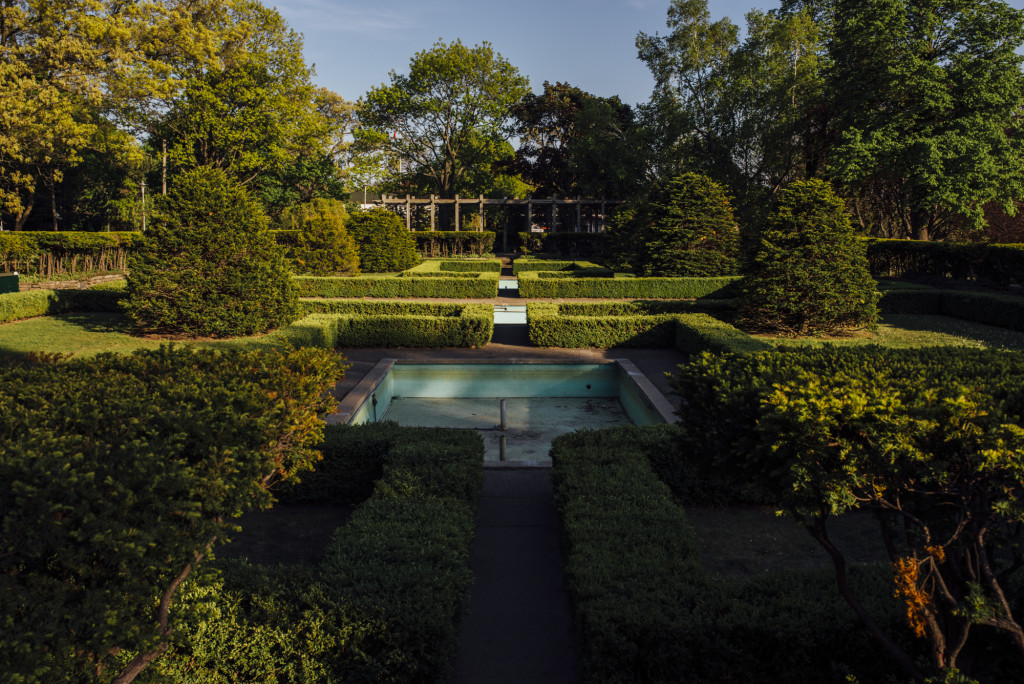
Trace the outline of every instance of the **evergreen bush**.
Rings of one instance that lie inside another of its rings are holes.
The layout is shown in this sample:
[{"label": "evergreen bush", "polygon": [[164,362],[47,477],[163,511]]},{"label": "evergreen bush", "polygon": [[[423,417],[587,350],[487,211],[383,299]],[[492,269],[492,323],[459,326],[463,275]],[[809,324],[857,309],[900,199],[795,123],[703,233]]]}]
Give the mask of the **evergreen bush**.
[{"label": "evergreen bush", "polygon": [[749,274],[743,283],[740,299],[740,317],[746,325],[757,330],[801,334],[831,333],[860,326],[873,326],[877,318],[876,303],[879,297],[868,268],[864,243],[857,239],[842,200],[835,195],[830,185],[820,180],[797,181],[781,192],[756,240]]},{"label": "evergreen bush", "polygon": [[416,265],[419,261],[415,239],[397,215],[384,209],[379,208],[366,212],[357,212],[350,217],[347,226],[358,246],[361,267],[364,272],[372,273],[402,271]]},{"label": "evergreen bush", "polygon": [[290,323],[298,317],[298,302],[283,253],[268,234],[266,218],[261,206],[236,182],[229,179],[223,171],[202,167],[182,175],[160,201],[159,218],[151,229],[140,238],[137,251],[129,257],[128,298],[124,308],[142,330],[193,337],[199,336],[222,337],[258,334]]},{"label": "evergreen bush", "polygon": [[283,219],[289,226],[296,225],[299,231],[294,252],[295,271],[307,275],[326,276],[340,275],[345,276],[358,275],[360,271],[358,251],[354,240],[344,226],[348,216],[342,201],[318,199],[309,203],[295,206],[286,211]]},{"label": "evergreen bush", "polygon": [[693,173],[687,173],[672,178],[655,194],[649,213],[649,222],[642,230],[643,254],[638,274],[648,276],[691,277],[705,277],[731,275],[738,273],[739,236],[729,199],[720,185],[706,176]]}]

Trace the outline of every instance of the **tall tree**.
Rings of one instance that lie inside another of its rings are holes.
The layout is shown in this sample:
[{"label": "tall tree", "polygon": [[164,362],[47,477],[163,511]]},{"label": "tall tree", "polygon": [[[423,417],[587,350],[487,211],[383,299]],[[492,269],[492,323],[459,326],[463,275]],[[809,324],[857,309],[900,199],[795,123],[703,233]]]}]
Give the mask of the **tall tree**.
[{"label": "tall tree", "polygon": [[1024,97],[1023,58],[1015,52],[1024,42],[1024,13],[999,0],[833,0],[828,83],[842,139],[832,153],[830,172],[870,215],[865,220],[879,224],[886,235],[926,239],[946,236],[955,224],[978,230],[984,225],[983,205],[994,200],[1013,213],[1012,200],[1024,194],[1024,130],[1019,118]]},{"label": "tall tree", "polygon": [[454,197],[460,183],[478,162],[483,140],[501,141],[506,139],[503,129],[509,117],[510,107],[528,92],[528,80],[486,42],[470,48],[457,40],[451,43],[438,42],[430,49],[419,52],[411,59],[409,74],[390,73],[391,83],[371,88],[360,111],[360,127],[356,132],[360,144],[398,161],[402,167],[400,175],[420,175],[428,180],[433,191],[444,199]]}]

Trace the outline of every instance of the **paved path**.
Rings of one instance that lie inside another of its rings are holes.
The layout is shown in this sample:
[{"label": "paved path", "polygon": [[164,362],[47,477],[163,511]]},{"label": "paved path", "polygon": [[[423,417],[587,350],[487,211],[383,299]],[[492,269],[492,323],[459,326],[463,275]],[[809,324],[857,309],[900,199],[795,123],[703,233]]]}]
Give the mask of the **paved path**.
[{"label": "paved path", "polygon": [[558,521],[553,499],[550,472],[546,469],[487,470],[478,514],[472,564],[475,581],[470,600],[469,613],[463,620],[460,630],[460,648],[455,666],[455,684],[569,684],[579,681],[578,658],[574,642],[571,608],[564,584]]}]

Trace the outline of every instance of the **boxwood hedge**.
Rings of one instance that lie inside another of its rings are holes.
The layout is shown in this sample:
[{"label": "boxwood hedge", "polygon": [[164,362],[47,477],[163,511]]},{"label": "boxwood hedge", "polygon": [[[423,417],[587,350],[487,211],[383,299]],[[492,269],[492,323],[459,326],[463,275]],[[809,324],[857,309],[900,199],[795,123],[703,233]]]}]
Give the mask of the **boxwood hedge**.
[{"label": "boxwood hedge", "polygon": [[550,278],[542,279],[537,271],[521,271],[519,277],[519,295],[525,298],[636,298],[691,299],[706,297],[732,297],[740,278],[735,276],[700,278],[637,278],[617,274],[613,277]]},{"label": "boxwood hedge", "polygon": [[[584,430],[558,437],[552,444],[552,476],[563,535],[567,586],[574,609],[584,681],[608,683],[715,683],[739,681],[767,684],[799,682],[846,682],[851,674],[863,681],[884,681],[896,668],[880,650],[839,596],[830,571],[772,573],[752,580],[729,580],[711,576],[702,569],[696,535],[668,488],[652,469],[650,458],[661,453],[680,460],[680,429],[674,426],[630,427]],[[886,567],[862,566],[851,568],[851,583],[859,594],[874,597],[869,608],[880,621],[898,631],[902,618],[900,607],[891,596],[891,575]]]},{"label": "boxwood hedge", "polygon": [[338,278],[294,276],[293,281],[301,297],[378,297],[383,298],[398,297],[447,298],[497,298],[499,274],[495,272],[465,273],[453,272],[447,274],[406,271],[400,276],[363,276],[352,278]]},{"label": "boxwood hedge", "polygon": [[493,308],[486,304],[448,304],[444,303],[352,301],[329,299],[301,299],[304,310],[312,314],[281,332],[296,344],[309,344],[332,347],[480,347],[489,343],[493,334]]},{"label": "boxwood hedge", "polygon": [[878,306],[883,313],[920,314],[943,315],[983,324],[1024,331],[1024,297],[999,293],[956,290],[945,290],[922,285],[894,285],[887,283],[881,288],[883,295]]},{"label": "boxwood hedge", "polygon": [[120,304],[126,295],[121,282],[119,290],[113,288],[80,290],[74,289],[48,290],[31,290],[23,292],[0,294],[0,323],[4,323],[34,317],[76,312],[120,312]]}]

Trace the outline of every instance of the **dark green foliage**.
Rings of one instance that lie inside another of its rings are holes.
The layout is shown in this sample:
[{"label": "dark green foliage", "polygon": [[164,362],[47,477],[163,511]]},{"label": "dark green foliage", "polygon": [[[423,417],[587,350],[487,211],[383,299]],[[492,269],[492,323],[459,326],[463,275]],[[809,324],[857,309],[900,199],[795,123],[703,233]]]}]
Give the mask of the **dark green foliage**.
[{"label": "dark green foliage", "polygon": [[417,250],[426,257],[442,257],[466,255],[483,256],[493,250],[493,246],[496,236],[495,232],[485,231],[416,231],[411,232],[416,242]]},{"label": "dark green foliage", "polygon": [[654,195],[649,212],[649,223],[642,227],[643,254],[638,273],[645,276],[666,277],[713,277],[738,274],[739,231],[735,221],[729,199],[720,185],[706,176],[694,173],[686,173],[671,179]]},{"label": "dark green foliage", "polygon": [[873,326],[877,317],[875,284],[868,271],[864,244],[856,238],[843,201],[837,197],[827,183],[817,180],[795,182],[780,192],[776,202],[758,235],[751,264],[740,295],[740,317],[752,329],[801,334],[828,333],[856,327]]},{"label": "dark green foliage", "polygon": [[539,273],[526,271],[521,274],[519,280],[519,292],[521,297],[558,299],[565,298],[644,298],[689,299],[705,297],[731,297],[735,295],[735,286],[741,279],[737,277],[699,278],[618,277],[568,278],[541,278]]},{"label": "dark green foliage", "polygon": [[941,315],[1014,330],[1024,330],[1024,297],[987,292],[976,292],[957,290],[945,290],[923,286],[914,286],[892,289],[884,283],[881,288],[883,295],[878,305],[883,313],[922,314]]},{"label": "dark green foliage", "polygon": [[[749,581],[725,581],[709,576],[701,566],[696,535],[666,486],[652,470],[651,460],[680,461],[685,470],[687,453],[679,450],[680,429],[670,425],[580,431],[556,438],[552,446],[554,493],[562,524],[567,584],[576,615],[584,682],[704,683],[742,681],[777,684],[796,682],[844,682],[847,671],[867,681],[881,681],[894,668],[856,622],[835,591],[831,573],[776,573]],[[859,592],[879,597],[869,607],[887,625],[897,623],[900,609],[890,597],[891,577],[886,570],[856,569],[850,580]]]},{"label": "dark green foliage", "polygon": [[486,260],[472,259],[458,260],[442,261],[440,264],[440,271],[445,273],[452,272],[468,272],[472,273],[481,272],[485,272],[500,273],[502,268],[501,260],[493,259]]},{"label": "dark green foliage", "polygon": [[318,199],[307,204],[290,207],[281,218],[285,225],[298,227],[299,231],[295,245],[293,258],[297,273],[321,276],[350,276],[359,274],[359,257],[355,242],[344,226],[348,216],[342,201]]},{"label": "dark green foliage", "polygon": [[517,276],[527,272],[565,272],[570,273],[588,270],[592,268],[600,268],[598,264],[585,261],[569,261],[556,259],[534,258],[521,257],[513,261],[513,274]]},{"label": "dark green foliage", "polygon": [[122,291],[113,289],[93,289],[82,290],[73,289],[59,290],[31,290],[23,292],[0,294],[0,323],[4,323],[33,317],[75,312],[118,312],[126,294]]},{"label": "dark green foliage", "polygon": [[315,349],[282,353],[193,351],[166,347],[159,351],[5,369],[0,380],[0,508],[3,550],[0,554],[0,669],[16,681],[61,681],[70,667],[81,668],[83,681],[100,665],[117,670],[115,650],[150,651],[180,638],[175,626],[188,616],[172,610],[169,623],[161,625],[157,610],[162,595],[173,594],[175,577],[186,575],[232,527],[230,520],[248,510],[270,506],[269,485],[311,469],[322,433],[322,416],[335,402],[325,391],[343,376],[341,357]]},{"label": "dark green foliage", "polygon": [[540,253],[558,254],[566,257],[575,256],[591,256],[599,254],[604,250],[608,235],[604,233],[565,232],[553,231],[540,233],[528,232],[521,232],[517,233],[520,245],[519,249],[523,254]]},{"label": "dark green foliage", "polygon": [[419,261],[414,238],[406,228],[402,219],[393,213],[381,208],[377,208],[369,211],[352,213],[347,223],[348,230],[355,240],[359,249],[360,265],[364,272],[375,273],[402,271],[416,265]]},{"label": "dark green foliage", "polygon": [[676,331],[675,348],[688,354],[710,351],[745,353],[770,350],[771,345],[750,335],[719,319],[706,314],[696,313],[679,317]]},{"label": "dark green foliage", "polygon": [[302,500],[362,502],[346,526],[338,530],[320,567],[270,568],[236,562],[219,564],[222,579],[188,591],[182,608],[195,617],[183,626],[181,644],[154,665],[157,674],[176,684],[270,681],[286,684],[387,681],[398,682],[444,682],[471,583],[470,561],[476,505],[483,480],[483,442],[473,431],[400,427],[392,422],[330,427],[325,432],[320,471],[289,492]]},{"label": "dark green foliage", "polygon": [[124,309],[143,330],[186,336],[226,337],[257,334],[291,323],[298,315],[297,301],[283,253],[269,236],[262,208],[243,188],[219,170],[203,167],[179,176],[166,197],[161,197],[159,222],[141,238],[136,252],[129,258],[128,299]]},{"label": "dark green foliage", "polygon": [[463,273],[450,273],[448,278],[442,275],[428,274],[412,276],[405,274],[401,277],[383,276],[364,276],[353,278],[310,277],[300,276],[292,279],[301,297],[378,297],[383,298],[406,297],[455,298],[496,298],[498,294],[498,273],[467,274]]},{"label": "dark green foliage", "polygon": [[934,242],[911,240],[882,240],[872,239],[867,241],[867,258],[872,275],[876,277],[930,276],[992,283],[1003,286],[1024,283],[1024,245],[972,243]]}]

